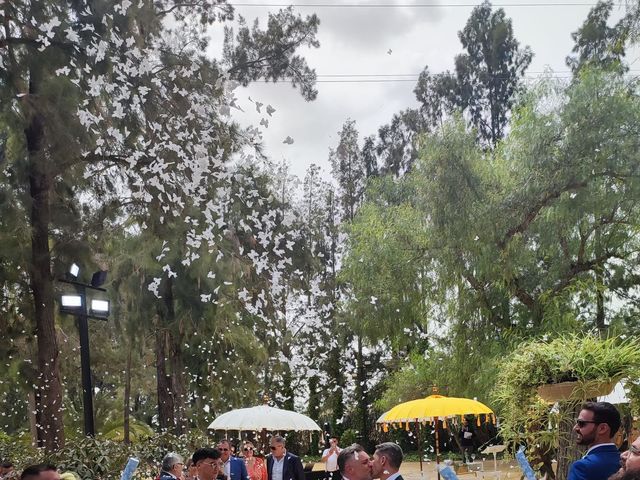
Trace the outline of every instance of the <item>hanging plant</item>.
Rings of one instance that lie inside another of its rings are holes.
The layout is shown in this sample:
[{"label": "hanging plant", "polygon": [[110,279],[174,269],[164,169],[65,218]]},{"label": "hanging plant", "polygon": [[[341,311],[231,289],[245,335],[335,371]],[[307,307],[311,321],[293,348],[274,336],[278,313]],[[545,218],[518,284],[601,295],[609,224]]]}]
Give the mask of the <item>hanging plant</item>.
[{"label": "hanging plant", "polygon": [[526,444],[533,447],[530,452],[532,463],[547,472],[551,472],[551,459],[556,457],[555,453],[559,439],[559,425],[573,420],[571,409],[549,409],[550,397],[543,399],[540,394],[555,389],[556,400],[561,400],[574,405],[600,394],[624,377],[629,383],[637,381],[640,362],[640,343],[638,339],[600,338],[594,334],[581,335],[564,335],[552,340],[535,341],[523,343],[500,365],[494,399],[501,413],[501,434],[507,443],[514,445]]}]

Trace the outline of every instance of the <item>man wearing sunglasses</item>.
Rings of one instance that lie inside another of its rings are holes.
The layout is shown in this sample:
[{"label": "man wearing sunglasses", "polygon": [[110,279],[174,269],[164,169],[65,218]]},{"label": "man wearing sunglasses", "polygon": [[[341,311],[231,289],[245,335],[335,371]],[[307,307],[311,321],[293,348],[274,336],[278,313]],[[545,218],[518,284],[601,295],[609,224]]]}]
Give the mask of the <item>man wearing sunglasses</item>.
[{"label": "man wearing sunglasses", "polygon": [[249,480],[248,475],[244,461],[231,455],[231,444],[227,439],[223,439],[218,442],[217,447],[221,455],[221,460],[223,464],[223,472],[228,480]]},{"label": "man wearing sunglasses", "polygon": [[620,427],[621,423],[620,414],[614,406],[607,402],[587,402],[582,407],[573,429],[576,434],[578,445],[589,447],[583,458],[574,462],[569,469],[568,480],[605,480],[618,470],[620,463],[620,454],[616,446],[613,442],[613,438]]},{"label": "man wearing sunglasses", "polygon": [[285,447],[285,439],[280,436],[273,436],[270,441],[270,446],[271,454],[267,456],[267,462],[268,480],[304,480],[304,470],[301,461],[299,457],[288,452]]}]

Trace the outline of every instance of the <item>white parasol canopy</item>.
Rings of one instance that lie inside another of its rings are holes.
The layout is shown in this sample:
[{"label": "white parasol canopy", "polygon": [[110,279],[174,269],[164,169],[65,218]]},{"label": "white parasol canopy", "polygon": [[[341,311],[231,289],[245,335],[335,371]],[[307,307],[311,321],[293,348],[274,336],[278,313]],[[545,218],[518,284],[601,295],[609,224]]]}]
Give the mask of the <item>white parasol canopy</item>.
[{"label": "white parasol canopy", "polygon": [[310,418],[302,414],[292,411],[280,409],[266,405],[260,405],[255,407],[238,409],[227,412],[219,416],[209,425],[208,429],[222,430],[259,431],[263,429],[271,431],[321,431],[322,429]]}]

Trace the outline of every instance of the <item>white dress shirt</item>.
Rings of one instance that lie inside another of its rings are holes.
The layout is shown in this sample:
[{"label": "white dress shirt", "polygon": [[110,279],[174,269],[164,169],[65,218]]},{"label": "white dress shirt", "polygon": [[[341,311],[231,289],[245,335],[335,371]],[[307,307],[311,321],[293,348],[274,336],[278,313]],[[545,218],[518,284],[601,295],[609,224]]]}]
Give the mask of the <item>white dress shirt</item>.
[{"label": "white dress shirt", "polygon": [[286,452],[279,460],[273,456],[272,475],[272,480],[283,480],[284,461],[286,454]]}]

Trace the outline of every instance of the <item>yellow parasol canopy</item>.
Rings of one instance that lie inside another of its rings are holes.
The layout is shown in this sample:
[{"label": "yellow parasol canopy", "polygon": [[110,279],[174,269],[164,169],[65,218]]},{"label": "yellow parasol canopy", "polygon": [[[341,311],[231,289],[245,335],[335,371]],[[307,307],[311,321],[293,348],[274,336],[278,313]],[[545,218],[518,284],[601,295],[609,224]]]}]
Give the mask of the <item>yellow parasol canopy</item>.
[{"label": "yellow parasol canopy", "polygon": [[[420,422],[434,422],[436,464],[439,465],[439,430],[438,421],[443,421],[443,428],[447,428],[446,423],[446,418],[475,414],[479,425],[480,419],[479,415],[488,415],[495,423],[495,416],[492,410],[482,403],[471,399],[455,397],[447,397],[435,393],[425,398],[405,402],[394,407],[379,417],[377,423],[382,424],[383,431],[387,432],[390,424],[404,424],[407,431],[410,423],[416,424],[418,447],[420,454],[420,469],[422,474],[422,450],[420,444]],[[440,480],[440,473],[438,469],[438,479]],[[438,388],[434,386],[434,393]]]},{"label": "yellow parasol canopy", "polygon": [[415,422],[434,421],[436,418],[440,420],[452,417],[472,414],[477,416],[483,414],[490,415],[494,414],[492,410],[481,402],[471,399],[455,397],[450,397],[434,394],[421,399],[405,402],[394,407],[379,417],[377,423],[383,424],[409,422]]}]

